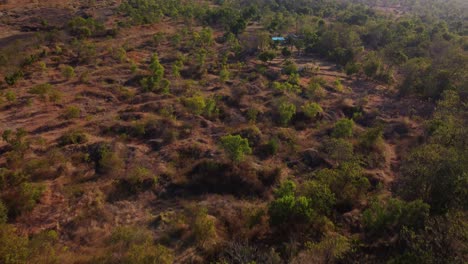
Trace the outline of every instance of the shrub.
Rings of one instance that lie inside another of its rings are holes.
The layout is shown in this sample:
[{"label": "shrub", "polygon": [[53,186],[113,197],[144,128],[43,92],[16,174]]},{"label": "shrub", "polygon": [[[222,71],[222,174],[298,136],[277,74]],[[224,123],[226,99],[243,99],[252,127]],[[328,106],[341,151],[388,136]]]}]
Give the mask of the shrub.
[{"label": "shrub", "polygon": [[290,121],[295,114],[296,112],[296,107],[294,104],[286,102],[284,102],[279,105],[278,110],[279,114],[280,124],[284,126],[287,126]]},{"label": "shrub", "polygon": [[79,107],[75,106],[68,106],[64,114],[64,118],[67,119],[72,119],[79,118],[81,114],[81,109]]},{"label": "shrub", "polygon": [[398,199],[392,198],[385,204],[377,201],[373,201],[368,209],[363,212],[363,223],[367,232],[371,235],[377,235],[381,236],[383,233],[387,232],[391,234],[398,233],[404,226],[413,230],[424,227],[426,221],[429,215],[430,206],[424,203],[420,200],[416,200],[411,202],[405,202]]},{"label": "shrub", "polygon": [[310,199],[313,208],[318,212],[325,215],[329,215],[332,209],[336,202],[336,199],[334,194],[327,185],[317,181],[312,180],[308,180],[301,185],[301,194]]},{"label": "shrub", "polygon": [[5,95],[5,99],[6,98],[8,102],[12,103],[16,102],[17,98],[16,94],[12,91],[7,91]]},{"label": "shrub", "polygon": [[248,140],[243,138],[239,135],[228,135],[221,138],[221,144],[222,146],[225,150],[230,159],[236,162],[242,161],[244,158],[245,154],[250,154],[252,153],[252,149],[250,148]]},{"label": "shrub", "polygon": [[105,29],[103,25],[92,18],[88,18],[78,17],[79,16],[72,18],[68,23],[68,29],[71,34],[81,39],[87,38],[92,36],[93,35],[97,32],[97,31]]},{"label": "shrub", "polygon": [[308,102],[302,106],[302,110],[308,118],[317,118],[319,114],[323,113],[323,109],[322,108],[319,104],[311,102]]},{"label": "shrub", "polygon": [[41,100],[47,102],[45,101],[57,102],[59,101],[61,97],[61,93],[57,90],[51,85],[47,83],[43,84],[40,84],[33,87],[28,91],[28,93],[36,95],[38,95]]},{"label": "shrub", "polygon": [[344,88],[344,87],[340,80],[338,79],[334,81],[334,89],[338,92],[343,92]]},{"label": "shrub", "polygon": [[273,51],[265,51],[261,53],[260,53],[258,57],[262,62],[266,63],[272,60],[276,57],[276,53]]},{"label": "shrub", "polygon": [[278,198],[271,202],[269,206],[270,223],[274,226],[283,225],[285,226],[307,224],[311,223],[315,216],[315,213],[311,206],[311,200],[303,196],[295,197],[291,195],[287,195]]},{"label": "shrub", "polygon": [[247,114],[247,118],[249,122],[254,123],[258,120],[257,119],[259,113],[258,109],[254,108],[249,108],[247,111],[246,116]]},{"label": "shrub", "polygon": [[383,131],[382,127],[374,127],[376,128],[371,128],[366,131],[361,137],[359,144],[362,147],[366,149],[372,149],[377,147],[383,143]]},{"label": "shrub", "polygon": [[230,77],[230,73],[226,66],[223,66],[221,70],[219,76],[220,74],[220,79],[222,82],[226,82]]},{"label": "shrub", "polygon": [[320,78],[312,78],[310,81],[306,90],[306,96],[311,99],[318,100],[324,97],[325,97],[326,93],[324,89],[323,90],[323,85],[325,84],[324,80]]},{"label": "shrub", "polygon": [[335,124],[335,126],[332,132],[332,137],[337,138],[347,138],[352,136],[353,134],[354,122],[350,119],[343,118],[343,119],[338,120]]},{"label": "shrub", "polygon": [[88,138],[85,133],[84,133],[80,131],[70,131],[66,133],[59,138],[59,145],[64,146],[68,145],[81,144],[86,143],[88,140]]},{"label": "shrub", "polygon": [[141,80],[141,84],[144,90],[148,92],[154,92],[160,90],[167,91],[168,87],[169,87],[170,83],[168,80],[164,79],[164,71],[165,71],[164,67],[160,63],[158,55],[154,53],[151,58],[150,64],[149,67],[150,72],[150,76],[146,77]]},{"label": "shrub", "polygon": [[209,118],[210,118],[216,115],[219,110],[218,109],[216,105],[216,100],[213,98],[205,99],[203,96],[199,95],[194,95],[194,96],[187,98],[183,99],[183,104],[197,115],[201,115],[202,114]]},{"label": "shrub", "polygon": [[24,77],[24,73],[21,71],[17,71],[13,73],[4,77],[5,81],[8,85],[12,86],[17,83],[18,80]]},{"label": "shrub", "polygon": [[275,155],[278,152],[279,148],[279,142],[277,138],[271,138],[266,144],[262,146],[262,152],[266,157]]},{"label": "shrub", "polygon": [[75,71],[73,67],[68,65],[64,66],[63,66],[62,70],[62,74],[67,80],[71,80],[70,79],[75,77]]},{"label": "shrub", "polygon": [[8,206],[10,209],[10,213],[14,218],[24,213],[31,212],[39,201],[45,188],[43,185],[30,183],[28,182],[22,182],[16,190],[16,194],[14,200],[8,201]]},{"label": "shrub", "polygon": [[109,146],[105,145],[100,145],[102,146],[99,146],[96,155],[97,153],[97,157],[96,168],[97,172],[105,174],[108,173],[115,173],[123,169],[124,165],[124,161],[120,158],[118,154],[112,151]]},{"label": "shrub", "polygon": [[276,90],[284,92],[299,93],[301,92],[301,89],[299,85],[288,82],[273,82],[273,88]]},{"label": "shrub", "polygon": [[108,241],[111,247],[109,256],[105,257],[104,263],[133,263],[138,264],[155,263],[168,264],[173,263],[174,258],[172,252],[164,246],[158,244],[154,245],[152,242],[153,238],[151,233],[141,227],[122,226],[114,229]]},{"label": "shrub", "polygon": [[192,111],[193,111],[194,114],[198,115],[202,114],[206,106],[205,98],[203,96],[197,95],[198,96],[193,96],[189,98],[185,98],[183,101],[184,105]]},{"label": "shrub", "polygon": [[282,70],[283,74],[289,75],[296,74],[298,73],[298,69],[296,64],[293,61],[289,60],[287,61],[286,61],[284,65]]},{"label": "shrub", "polygon": [[46,84],[41,84],[37,85],[30,89],[29,89],[28,93],[32,94],[39,95],[41,99],[45,101],[47,100],[47,96],[50,92],[52,89],[52,85],[45,83]]},{"label": "shrub", "polygon": [[174,263],[174,257],[172,251],[165,247],[159,244],[155,245],[148,241],[140,245],[136,244],[131,246],[128,252],[128,255],[126,259],[127,263],[138,264],[147,264],[151,263],[166,264],[170,264]]},{"label": "shrub", "polygon": [[214,224],[214,220],[208,216],[206,208],[201,208],[203,209],[197,210],[193,224],[193,234],[194,238],[197,243],[198,244],[202,246],[206,245],[206,243],[208,243],[216,237],[216,229]]},{"label": "shrub", "polygon": [[0,228],[0,263],[9,264],[24,264],[29,262],[29,256],[28,241],[27,237],[20,236],[16,234],[16,229],[9,225],[2,225]]},{"label": "shrub", "polygon": [[278,197],[290,196],[294,196],[296,191],[296,185],[293,181],[289,180],[285,180],[274,192],[275,196]]},{"label": "shrub", "polygon": [[330,189],[335,195],[338,204],[345,209],[349,209],[353,203],[357,203],[362,196],[366,193],[370,186],[368,179],[363,174],[363,170],[359,164],[355,162],[344,162],[339,165],[337,169],[324,169],[317,171],[315,175],[317,180],[330,188]]}]

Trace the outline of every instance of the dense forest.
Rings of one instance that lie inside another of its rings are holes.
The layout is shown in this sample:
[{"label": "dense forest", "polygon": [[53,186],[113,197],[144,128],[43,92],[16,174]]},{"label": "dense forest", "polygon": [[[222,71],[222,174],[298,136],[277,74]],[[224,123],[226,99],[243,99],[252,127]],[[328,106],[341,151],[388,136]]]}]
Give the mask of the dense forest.
[{"label": "dense forest", "polygon": [[468,263],[468,2],[464,0],[147,0],[0,1],[0,263],[104,263],[227,263],[232,264],[329,263]]}]

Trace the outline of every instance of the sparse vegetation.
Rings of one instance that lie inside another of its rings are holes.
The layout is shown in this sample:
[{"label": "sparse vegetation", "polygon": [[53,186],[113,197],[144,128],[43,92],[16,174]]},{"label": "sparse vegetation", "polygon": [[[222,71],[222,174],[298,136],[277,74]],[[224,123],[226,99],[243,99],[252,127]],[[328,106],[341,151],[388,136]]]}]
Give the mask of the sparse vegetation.
[{"label": "sparse vegetation", "polygon": [[465,263],[467,258],[467,125],[467,6],[463,0],[386,1],[358,0],[244,1],[135,0],[87,1],[8,1],[0,7],[0,191],[0,263],[12,264],[99,263],[356,263]]}]

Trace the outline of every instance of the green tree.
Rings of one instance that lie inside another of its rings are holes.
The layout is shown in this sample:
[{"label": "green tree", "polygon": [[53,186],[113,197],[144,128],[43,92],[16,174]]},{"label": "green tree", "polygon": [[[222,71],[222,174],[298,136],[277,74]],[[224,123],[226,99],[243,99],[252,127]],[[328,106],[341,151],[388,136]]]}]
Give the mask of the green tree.
[{"label": "green tree", "polygon": [[286,102],[284,102],[280,104],[278,108],[279,116],[279,120],[281,125],[286,126],[288,125],[292,118],[296,113],[296,107],[294,104]]},{"label": "green tree", "polygon": [[238,162],[243,160],[245,155],[247,154],[251,154],[252,153],[252,149],[250,148],[249,143],[247,139],[243,138],[239,135],[228,135],[221,138],[221,144],[225,150],[228,155],[233,161]]},{"label": "green tree", "polygon": [[24,264],[29,263],[29,259],[28,240],[26,237],[20,236],[16,234],[16,229],[9,225],[0,225],[0,263],[7,264]]},{"label": "green tree", "polygon": [[258,57],[262,62],[267,63],[270,61],[271,61],[276,57],[276,53],[273,51],[265,51],[261,53],[260,53]]},{"label": "green tree", "polygon": [[164,91],[163,92],[168,90],[168,86],[170,85],[169,81],[164,79],[164,71],[165,71],[164,67],[160,63],[158,55],[154,53],[151,58],[150,64],[149,67],[150,72],[150,76],[146,77],[141,80],[141,86],[142,84],[144,90],[150,92],[154,92],[160,90]]},{"label": "green tree", "polygon": [[319,104],[312,102],[307,102],[301,107],[306,116],[310,118],[316,118],[319,114],[323,113],[323,109],[322,108]]},{"label": "green tree", "polygon": [[335,124],[334,128],[331,135],[335,138],[347,138],[352,136],[353,134],[354,123],[353,120],[345,118],[338,120]]}]

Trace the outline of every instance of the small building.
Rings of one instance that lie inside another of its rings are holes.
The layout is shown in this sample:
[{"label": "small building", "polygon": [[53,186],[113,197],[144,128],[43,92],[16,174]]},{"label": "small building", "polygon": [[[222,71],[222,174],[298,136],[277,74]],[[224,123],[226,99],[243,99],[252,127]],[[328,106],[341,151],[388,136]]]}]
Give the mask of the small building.
[{"label": "small building", "polygon": [[272,41],[276,42],[280,42],[281,43],[285,41],[286,39],[283,37],[272,37]]}]

